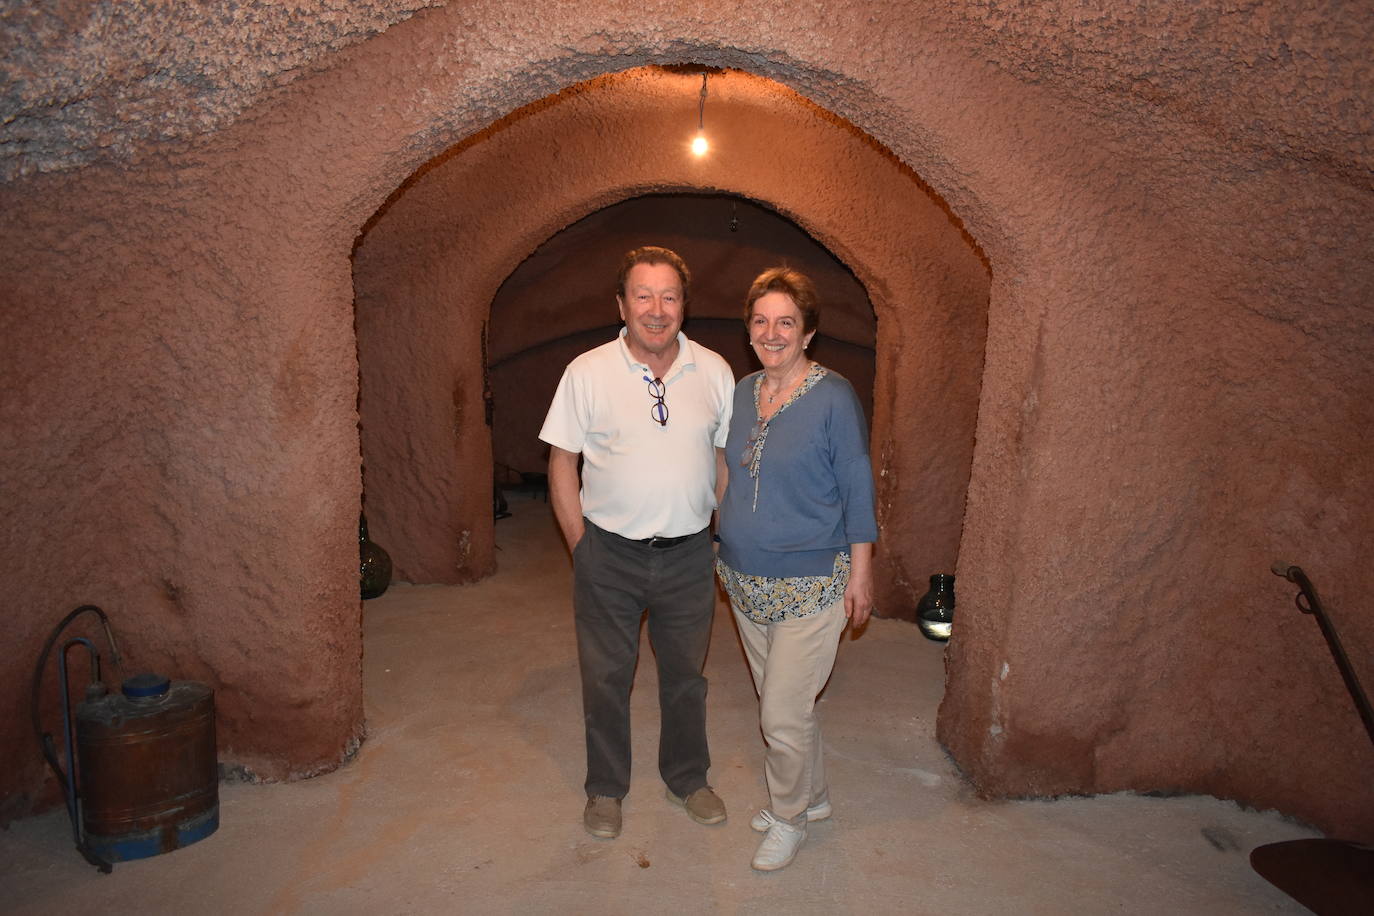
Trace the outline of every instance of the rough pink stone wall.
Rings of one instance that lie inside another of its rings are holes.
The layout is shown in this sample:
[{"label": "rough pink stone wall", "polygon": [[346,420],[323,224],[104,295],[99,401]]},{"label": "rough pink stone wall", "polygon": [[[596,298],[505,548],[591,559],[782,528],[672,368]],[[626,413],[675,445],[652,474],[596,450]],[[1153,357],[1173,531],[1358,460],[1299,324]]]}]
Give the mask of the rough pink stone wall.
[{"label": "rough pink stone wall", "polygon": [[[82,15],[112,3],[31,3],[42,24],[7,14],[3,114],[0,318],[9,348],[0,372],[6,522],[0,549],[22,569],[10,594],[12,647],[0,679],[0,793],[12,814],[41,783],[19,699],[44,629],[68,607],[93,598],[120,615],[152,660],[214,682],[237,713],[220,733],[227,749],[282,776],[339,759],[358,727],[357,604],[339,579],[354,560],[347,527],[359,494],[348,346],[350,248],[359,228],[417,167],[459,140],[480,159],[493,119],[595,75],[644,63],[696,60],[774,78],[856,125],[929,183],[984,251],[993,277],[973,474],[960,553],[960,633],[951,649],[940,735],[981,791],[992,795],[1149,789],[1204,791],[1286,811],[1340,834],[1374,841],[1374,757],[1311,622],[1291,608],[1291,588],[1265,571],[1279,557],[1303,564],[1319,583],[1357,662],[1374,657],[1373,460],[1365,443],[1374,418],[1374,273],[1366,241],[1373,235],[1374,105],[1368,48],[1374,45],[1374,9],[1362,4],[972,0],[901,6],[863,1],[807,6],[602,2],[571,6],[538,0],[523,4],[456,4],[426,11],[338,52],[415,4],[359,3],[376,24],[321,42],[311,21],[346,5],[320,2],[263,45],[239,44],[232,78],[203,78],[243,26],[211,15],[189,42],[167,42],[153,20],[108,55]],[[524,252],[575,217],[652,184],[569,202],[549,188],[543,223],[484,226],[503,251]],[[880,364],[876,409],[904,436],[925,431],[896,414]],[[817,236],[846,261],[867,235],[856,216],[857,238]],[[260,555],[281,565],[255,586],[238,584]],[[499,279],[515,266],[496,256],[472,271]],[[293,425],[270,425],[289,406],[315,415]],[[38,78],[66,69],[72,80],[50,93]],[[599,153],[585,126],[567,148]],[[68,44],[97,51],[66,68]],[[877,301],[885,276],[860,274]],[[267,7],[198,3],[199,10]]]},{"label": "rough pink stone wall", "polygon": [[[312,203],[297,199],[299,222],[283,224],[270,220],[268,202],[290,200],[292,190],[224,162],[221,170],[189,165],[172,176],[91,168],[77,176],[45,176],[0,199],[12,226],[0,250],[6,354],[3,419],[5,555],[16,559],[6,640],[2,758],[6,810],[25,810],[41,783],[41,766],[28,724],[28,677],[44,638],[67,611],[86,602],[106,609],[126,657],[126,675],[149,669],[214,685],[221,756],[265,778],[305,775],[335,766],[362,736],[356,545],[358,466],[353,411],[357,380],[353,336],[347,309],[318,310],[314,303],[349,301],[345,259],[308,230]],[[61,732],[55,657],[43,685],[44,721],[55,735]],[[98,634],[89,617],[75,633]]]}]

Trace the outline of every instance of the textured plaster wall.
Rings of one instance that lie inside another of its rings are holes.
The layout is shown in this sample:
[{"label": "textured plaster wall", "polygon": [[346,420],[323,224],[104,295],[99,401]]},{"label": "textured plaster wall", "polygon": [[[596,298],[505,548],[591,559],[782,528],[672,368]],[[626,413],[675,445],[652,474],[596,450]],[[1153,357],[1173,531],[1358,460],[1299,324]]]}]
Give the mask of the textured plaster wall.
[{"label": "textured plaster wall", "polygon": [[[492,134],[475,134],[506,113],[591,77],[643,63],[696,61],[752,71],[800,92],[855,124],[928,182],[986,254],[992,282],[968,509],[959,551],[960,628],[951,648],[940,735],[977,787],[989,795],[1097,792],[1123,788],[1204,792],[1275,806],[1336,833],[1374,841],[1374,756],[1311,622],[1291,608],[1291,588],[1265,571],[1276,558],[1300,563],[1316,578],[1367,684],[1374,648],[1374,11],[1364,4],[1000,2],[841,5],[462,4],[427,10],[342,50],[412,5],[350,4],[373,24],[337,41],[319,41],[312,13],[237,56],[232,78],[205,78],[234,25],[210,17],[192,42],[169,42],[154,15],[106,54],[64,68],[69,46],[106,50],[80,14],[116,4],[6,4],[0,319],[9,349],[1,370],[3,553],[17,564],[8,629],[13,649],[0,676],[0,790],[12,814],[42,782],[18,699],[43,632],[66,609],[88,599],[105,604],[148,662],[214,682],[224,711],[221,752],[275,776],[337,763],[361,726],[351,524],[359,493],[349,254],[359,228],[419,165],[460,140],[480,157]],[[591,197],[587,186],[530,222],[474,219],[499,249],[526,253],[560,226],[666,177]],[[470,252],[472,274],[499,284],[520,256]],[[799,221],[848,264],[859,242]],[[887,277],[855,270],[878,306]],[[875,414],[893,410],[880,360]],[[37,87],[49,71],[68,81],[52,92]],[[155,59],[142,77],[122,61]]]},{"label": "textured plaster wall", "polygon": [[[12,227],[0,252],[6,356],[3,413],[5,552],[15,559],[0,747],[8,807],[22,809],[38,784],[38,755],[27,724],[28,676],[47,632],[68,610],[90,601],[108,611],[132,672],[150,669],[214,684],[222,756],[267,777],[305,774],[335,765],[362,735],[355,533],[359,471],[353,411],[356,377],[345,237],[324,244],[312,195],[251,163],[188,164],[171,175],[103,169],[36,178],[1,204]],[[55,658],[43,690],[47,727],[59,733]],[[272,218],[281,204],[294,210],[292,222]]]}]

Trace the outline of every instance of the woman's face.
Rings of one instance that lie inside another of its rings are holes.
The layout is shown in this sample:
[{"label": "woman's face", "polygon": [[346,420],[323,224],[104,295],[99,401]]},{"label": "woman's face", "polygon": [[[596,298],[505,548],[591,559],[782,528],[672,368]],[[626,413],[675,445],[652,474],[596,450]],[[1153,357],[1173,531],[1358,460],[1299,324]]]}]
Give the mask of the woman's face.
[{"label": "woman's face", "polygon": [[750,343],[764,368],[771,373],[786,375],[805,359],[804,351],[814,333],[803,333],[803,317],[791,297],[784,293],[775,291],[768,293],[756,300],[752,308],[748,325]]}]

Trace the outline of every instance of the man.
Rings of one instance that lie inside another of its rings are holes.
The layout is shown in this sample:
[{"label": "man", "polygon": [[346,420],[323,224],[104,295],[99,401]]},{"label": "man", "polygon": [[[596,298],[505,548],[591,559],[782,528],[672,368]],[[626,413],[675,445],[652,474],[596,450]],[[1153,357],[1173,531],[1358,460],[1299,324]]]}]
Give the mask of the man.
[{"label": "man", "polygon": [[[621,268],[616,297],[625,326],[617,339],[578,356],[565,370],[539,437],[550,445],[549,496],[574,562],[574,607],[583,700],[587,759],[585,829],[595,837],[614,838],[621,830],[621,801],[628,791],[630,771],[629,700],[645,610],[658,670],[661,723],[658,766],[670,799],[701,824],[724,822],[725,807],[706,781],[709,759],[705,726],[706,679],[702,675],[714,608],[713,550],[708,524],[725,484],[724,448],[732,405],[733,375],[721,356],[689,340],[681,331],[691,275],[679,255],[665,248],[642,247],[627,253]],[[583,461],[579,492],[578,457]]]}]

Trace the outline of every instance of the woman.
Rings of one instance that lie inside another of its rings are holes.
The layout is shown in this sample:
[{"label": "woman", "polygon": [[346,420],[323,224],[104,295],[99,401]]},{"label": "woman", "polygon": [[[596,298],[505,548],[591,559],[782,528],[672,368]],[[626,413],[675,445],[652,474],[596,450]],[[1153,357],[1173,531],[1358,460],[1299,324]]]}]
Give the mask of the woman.
[{"label": "woman", "polygon": [[771,805],[756,814],[750,825],[765,834],[751,865],[767,872],[788,866],[805,840],[808,822],[831,816],[814,701],[830,675],[846,620],[862,627],[872,608],[872,547],[877,535],[865,420],[857,398],[846,379],[809,360],[805,352],[818,327],[819,305],[810,279],[789,268],[772,268],[759,276],[748,291],[745,313],[750,342],[764,369],[743,379],[737,386],[725,455],[731,472],[720,512],[717,571],[727,591],[759,696],[761,725],[767,745],[764,764]]}]

